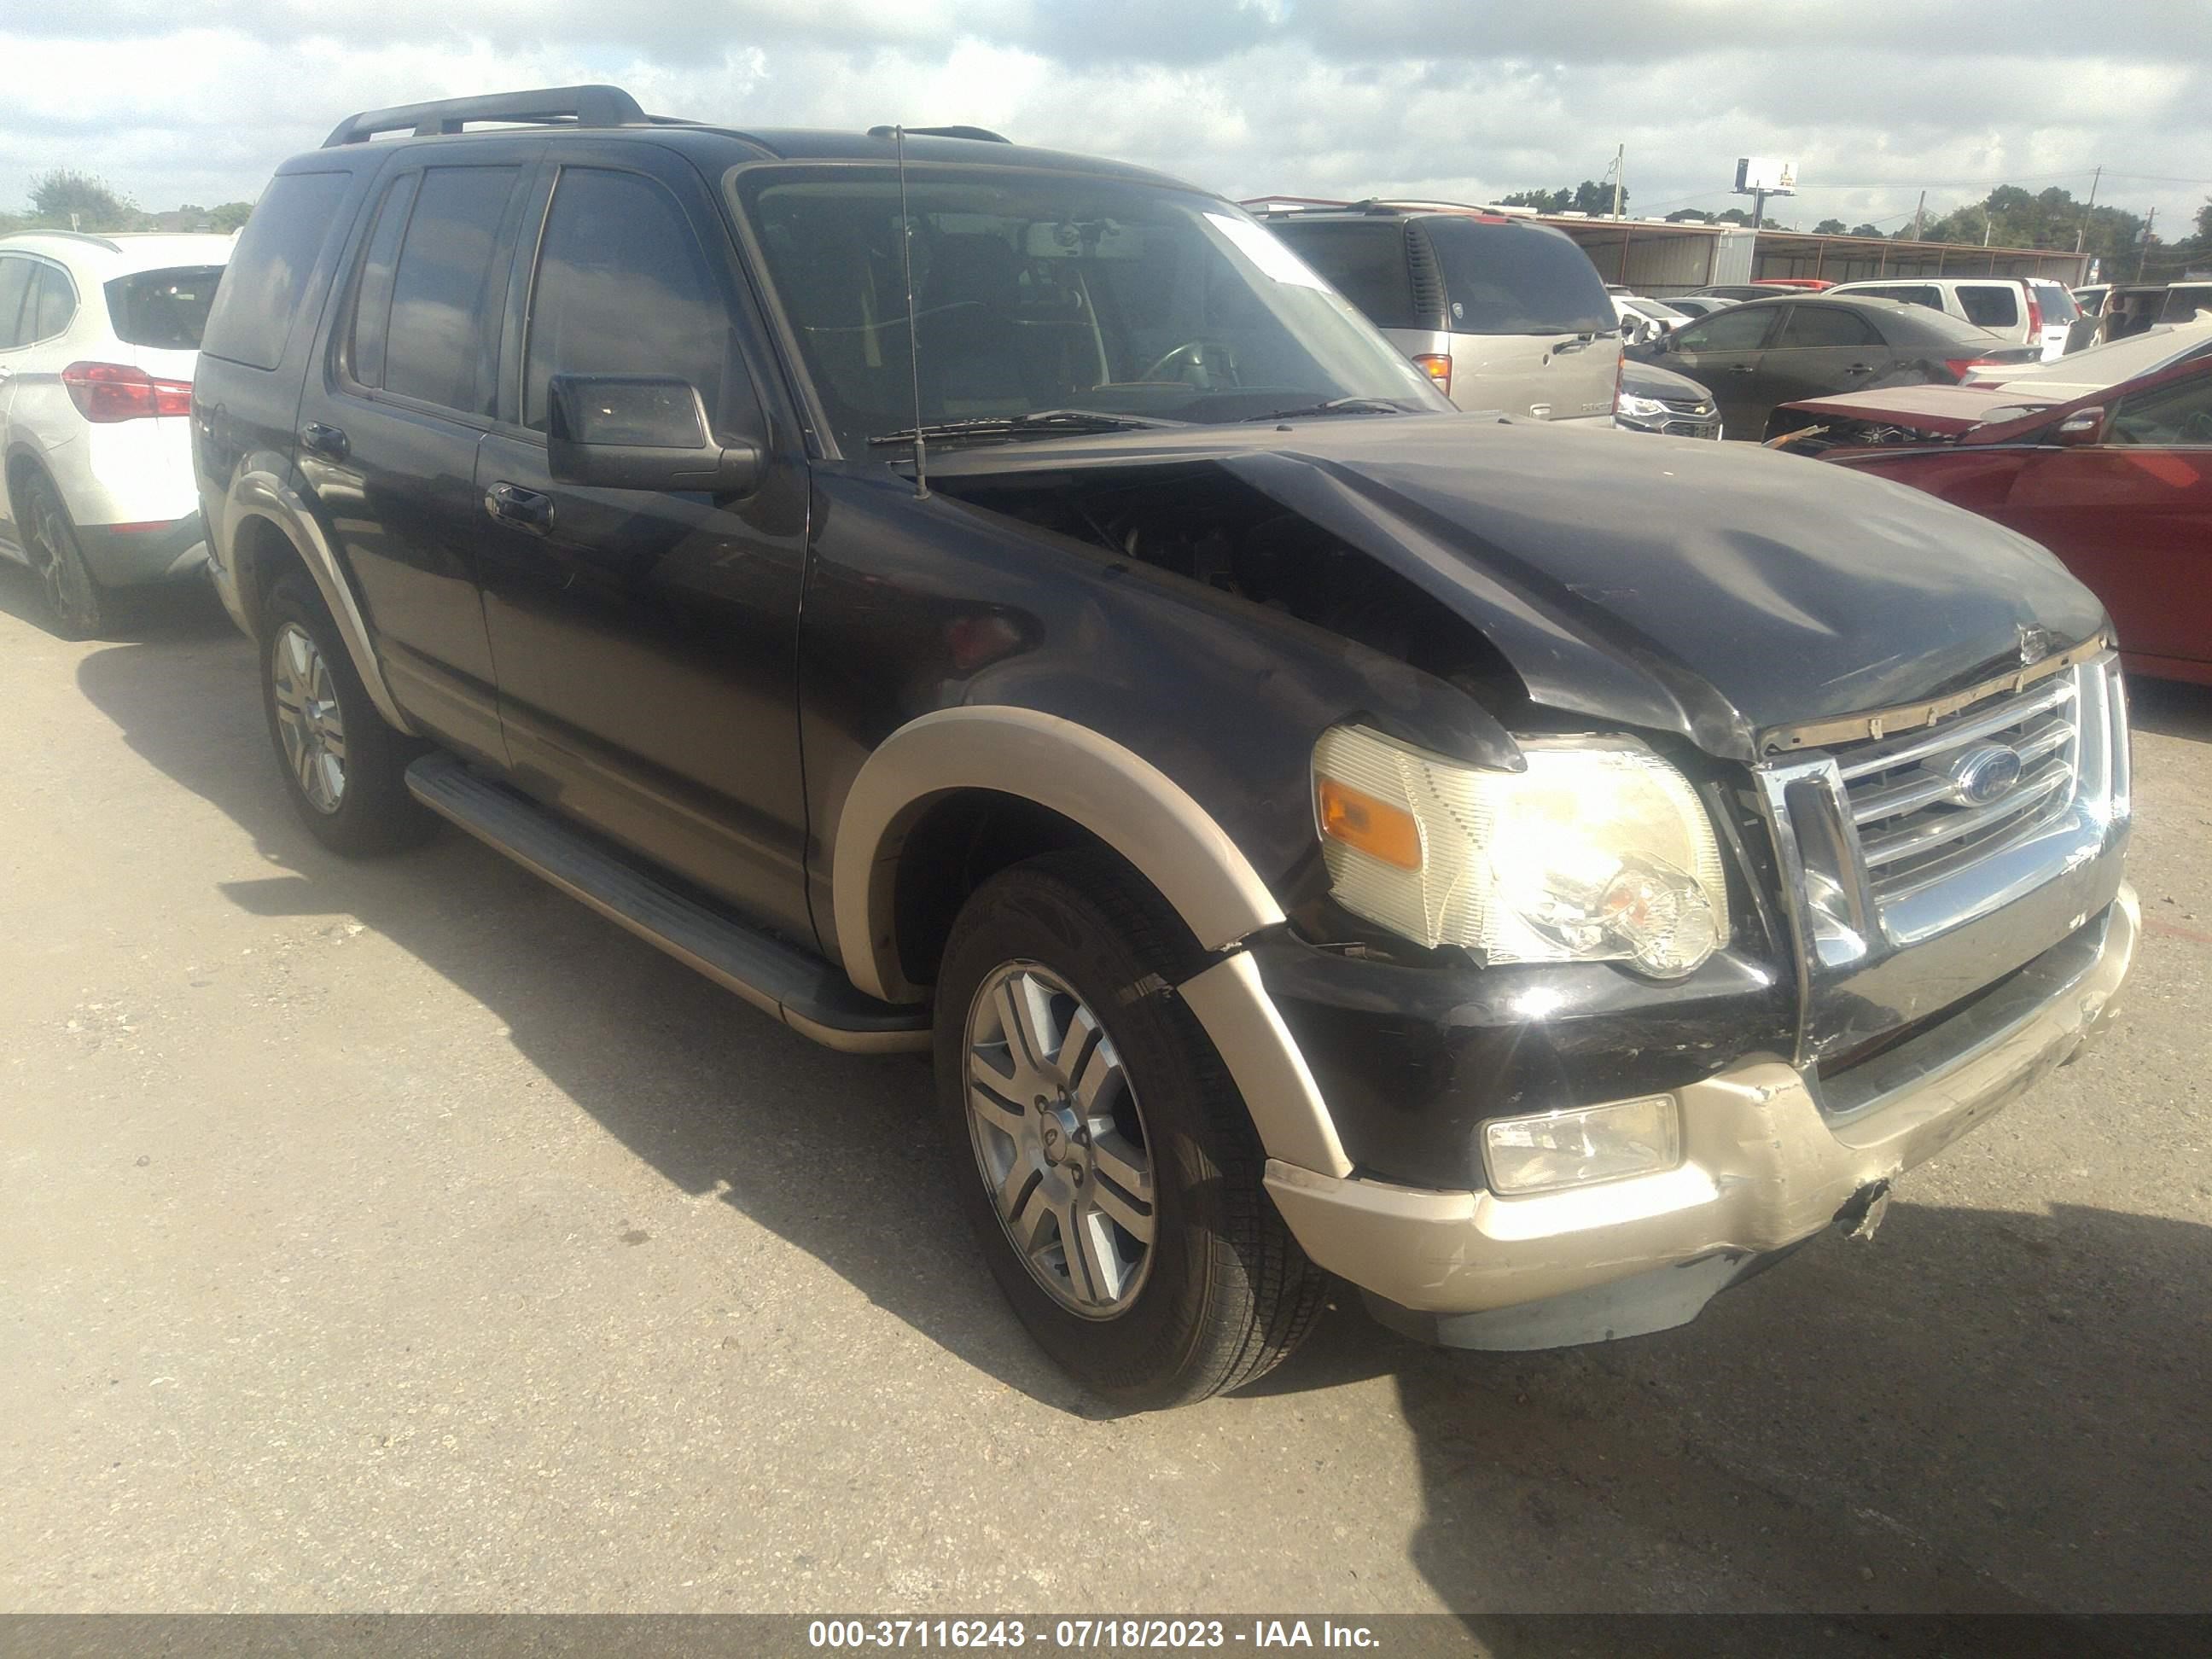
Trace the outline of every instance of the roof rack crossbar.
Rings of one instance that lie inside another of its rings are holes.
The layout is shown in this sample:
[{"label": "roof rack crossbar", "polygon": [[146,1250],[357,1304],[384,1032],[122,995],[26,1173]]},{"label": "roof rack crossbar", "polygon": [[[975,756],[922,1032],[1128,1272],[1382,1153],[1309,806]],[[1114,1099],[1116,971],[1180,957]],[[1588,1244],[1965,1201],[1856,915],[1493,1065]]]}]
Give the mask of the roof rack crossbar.
[{"label": "roof rack crossbar", "polygon": [[361,112],[344,119],[325,141],[325,148],[368,142],[379,134],[406,130],[419,137],[460,132],[470,122],[495,122],[526,125],[570,125],[596,129],[645,124],[648,118],[637,101],[622,88],[598,84],[537,89],[431,101]]},{"label": "roof rack crossbar", "polygon": [[[1012,143],[1011,140],[994,131],[975,125],[955,125],[927,127],[908,127],[903,130],[908,137],[940,137],[1000,143]],[[896,129],[890,125],[881,125],[866,129],[870,137],[888,139],[893,137]]]}]

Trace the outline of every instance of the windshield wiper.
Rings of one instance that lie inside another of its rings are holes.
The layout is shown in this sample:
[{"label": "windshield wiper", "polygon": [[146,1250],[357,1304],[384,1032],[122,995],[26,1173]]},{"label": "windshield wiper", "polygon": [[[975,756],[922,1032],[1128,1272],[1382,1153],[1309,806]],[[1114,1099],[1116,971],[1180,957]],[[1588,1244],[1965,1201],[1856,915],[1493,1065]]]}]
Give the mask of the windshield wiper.
[{"label": "windshield wiper", "polygon": [[1403,404],[1379,398],[1353,396],[1341,398],[1322,403],[1242,417],[1244,422],[1250,422],[1343,414],[1404,414],[1409,412]]},{"label": "windshield wiper", "polygon": [[934,441],[1032,436],[1052,436],[1180,426],[1183,423],[1148,416],[1072,409],[1061,409],[994,417],[981,417],[928,424],[876,435],[867,441],[872,447],[910,444],[918,437]]}]

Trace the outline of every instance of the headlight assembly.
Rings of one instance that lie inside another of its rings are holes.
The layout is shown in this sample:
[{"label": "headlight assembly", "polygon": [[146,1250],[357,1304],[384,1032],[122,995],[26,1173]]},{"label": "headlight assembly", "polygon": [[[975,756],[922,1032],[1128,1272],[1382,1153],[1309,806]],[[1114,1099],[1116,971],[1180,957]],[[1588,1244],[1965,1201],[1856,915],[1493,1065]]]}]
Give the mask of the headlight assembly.
[{"label": "headlight assembly", "polygon": [[1474,769],[1355,726],[1338,726],[1323,734],[1313,756],[1316,818],[1335,896],[1346,908],[1425,945],[1462,945],[1494,963],[1620,962],[1659,979],[1692,973],[1729,936],[1726,885],[1716,838],[1702,805],[1683,775],[1639,743],[1619,738],[1524,738],[1524,773]]},{"label": "headlight assembly", "polygon": [[1616,397],[1615,414],[1634,418],[1654,419],[1664,416],[1670,412],[1668,407],[1662,400],[1622,391]]}]

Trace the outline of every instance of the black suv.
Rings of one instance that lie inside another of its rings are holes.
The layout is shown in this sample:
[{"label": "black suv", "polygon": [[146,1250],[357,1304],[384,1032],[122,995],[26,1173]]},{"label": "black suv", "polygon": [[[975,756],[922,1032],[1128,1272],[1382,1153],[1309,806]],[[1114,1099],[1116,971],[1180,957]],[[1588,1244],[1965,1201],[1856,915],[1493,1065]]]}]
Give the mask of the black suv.
[{"label": "black suv", "polygon": [[268,724],[301,817],[340,852],[393,848],[441,813],[810,1037],[853,1052],[931,1051],[962,1205],[1005,1291],[1042,1345],[1092,1388],[1130,1403],[1186,1400],[1252,1378],[1297,1342],[1333,1271],[1394,1323],[1461,1346],[1524,1348],[1662,1329],[1836,1218],[1870,1223],[1888,1182],[2011,1098],[2101,1022],[2133,951],[2124,714],[2105,613],[2045,552],[1934,498],[1763,452],[1630,443],[1460,416],[1347,304],[1231,203],[1154,174],[956,132],[753,133],[650,118],[618,90],[589,87],[372,112],[280,169],[243,234],[208,327],[193,401],[196,459],[220,593],[261,648]]}]

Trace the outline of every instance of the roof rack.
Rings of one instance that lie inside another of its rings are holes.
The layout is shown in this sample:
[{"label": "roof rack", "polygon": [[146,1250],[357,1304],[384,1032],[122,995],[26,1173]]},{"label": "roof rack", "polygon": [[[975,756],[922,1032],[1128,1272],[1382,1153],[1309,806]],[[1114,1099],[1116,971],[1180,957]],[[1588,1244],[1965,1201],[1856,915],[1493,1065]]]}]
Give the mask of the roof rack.
[{"label": "roof rack", "polygon": [[9,238],[16,236],[44,236],[62,238],[92,244],[112,252],[122,252],[121,245],[106,235],[66,229],[35,228],[24,228],[7,234]]},{"label": "roof rack", "polygon": [[[927,127],[909,127],[903,129],[908,136],[925,137],[939,137],[1010,144],[1011,140],[994,131],[973,125],[955,125]],[[880,125],[866,129],[868,137],[881,139],[892,138],[896,130],[892,125]]]},{"label": "roof rack", "polygon": [[678,125],[662,118],[649,117],[629,93],[612,85],[595,84],[530,90],[431,101],[361,112],[343,120],[324,142],[324,149],[367,142],[379,134],[410,129],[416,137],[459,133],[471,121],[526,125],[568,125],[595,129],[635,125]]}]

